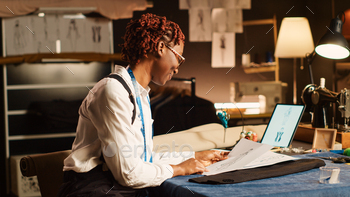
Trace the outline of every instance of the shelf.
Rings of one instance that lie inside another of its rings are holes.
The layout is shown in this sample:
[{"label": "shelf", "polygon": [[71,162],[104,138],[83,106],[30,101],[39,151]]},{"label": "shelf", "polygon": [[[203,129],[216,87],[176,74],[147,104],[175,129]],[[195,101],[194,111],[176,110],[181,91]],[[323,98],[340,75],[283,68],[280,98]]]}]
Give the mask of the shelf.
[{"label": "shelf", "polygon": [[[279,62],[278,57],[275,57],[275,61],[273,67],[272,65],[267,66],[253,67],[243,67],[245,73],[248,74],[253,73],[270,72],[274,72],[275,77],[275,81],[279,81]],[[274,45],[276,46],[277,40],[277,24],[276,15],[274,15],[273,18],[264,19],[252,20],[247,21],[243,21],[243,26],[247,26],[264,25],[272,25],[271,29],[269,30],[274,29],[273,30]]]},{"label": "shelf", "polygon": [[263,19],[253,20],[247,21],[243,21],[243,25],[246,26],[257,25],[261,25],[274,24],[274,22],[275,22],[273,18],[271,19]]},{"label": "shelf", "polygon": [[24,115],[28,113],[28,110],[9,110],[7,114],[10,115]]},{"label": "shelf", "polygon": [[267,66],[265,67],[243,67],[245,73],[248,74],[254,73],[267,72],[274,72],[276,70],[276,66]]},{"label": "shelf", "polygon": [[41,84],[23,85],[9,85],[7,86],[7,90],[19,90],[36,89],[44,89],[61,88],[70,88],[87,87],[92,87],[97,83],[95,82],[91,83],[79,84]]},{"label": "shelf", "polygon": [[81,61],[86,62],[97,61],[102,62],[117,61],[121,61],[121,54],[119,53],[113,54],[91,53],[62,53],[58,54],[46,53],[41,53],[39,54],[29,54],[18,56],[16,56],[0,57],[0,64],[17,64],[25,62],[28,63],[47,62],[54,62]]}]

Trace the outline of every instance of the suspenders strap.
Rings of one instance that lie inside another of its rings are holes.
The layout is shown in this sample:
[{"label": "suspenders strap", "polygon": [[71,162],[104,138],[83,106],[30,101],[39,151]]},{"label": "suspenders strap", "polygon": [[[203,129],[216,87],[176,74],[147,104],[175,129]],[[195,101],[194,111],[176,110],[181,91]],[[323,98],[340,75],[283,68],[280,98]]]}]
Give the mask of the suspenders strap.
[{"label": "suspenders strap", "polygon": [[122,84],[129,94],[129,98],[134,107],[132,119],[132,124],[134,123],[136,115],[136,106],[134,97],[129,87],[126,83],[122,77],[116,74],[111,74],[106,77],[117,79],[115,80],[117,80]]}]

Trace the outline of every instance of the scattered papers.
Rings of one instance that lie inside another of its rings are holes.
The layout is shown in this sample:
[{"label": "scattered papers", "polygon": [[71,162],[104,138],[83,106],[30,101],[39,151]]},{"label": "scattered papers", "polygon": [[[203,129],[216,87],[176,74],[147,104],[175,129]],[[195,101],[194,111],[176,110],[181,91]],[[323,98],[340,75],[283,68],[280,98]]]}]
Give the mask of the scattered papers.
[{"label": "scattered papers", "polygon": [[272,151],[267,151],[267,152],[259,157],[242,168],[243,169],[253,168],[258,167],[264,166],[271,165],[282,162],[291,160],[295,160],[296,158],[287,155],[271,152]]},{"label": "scattered papers", "polygon": [[240,169],[244,169],[270,165],[281,162],[290,160],[294,160],[295,158],[289,156],[271,152],[269,150],[273,148],[273,146],[259,143],[248,140],[243,138],[238,143],[232,150],[228,155],[228,159],[218,162],[207,167],[211,171],[207,172],[204,172],[203,175],[213,175],[217,174],[236,170]]}]

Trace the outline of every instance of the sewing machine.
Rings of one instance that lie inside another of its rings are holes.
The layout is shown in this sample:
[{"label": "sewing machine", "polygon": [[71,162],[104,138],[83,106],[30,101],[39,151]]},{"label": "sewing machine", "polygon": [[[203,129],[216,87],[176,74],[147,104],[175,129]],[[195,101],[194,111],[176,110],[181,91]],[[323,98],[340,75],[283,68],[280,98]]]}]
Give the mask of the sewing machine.
[{"label": "sewing machine", "polygon": [[285,99],[288,86],[287,83],[280,82],[274,81],[260,81],[256,82],[239,82],[231,83],[231,92],[234,92],[233,96],[233,100],[236,102],[240,102],[242,100],[243,96],[254,95],[259,95],[259,102],[261,106],[260,109],[260,113],[271,113],[275,107],[276,103],[285,103]]},{"label": "sewing machine", "polygon": [[313,84],[308,84],[304,89],[302,93],[302,99],[307,108],[306,109],[312,116],[311,122],[313,127],[327,127],[329,123],[329,119],[327,111],[327,107],[329,107],[331,103],[336,103],[338,107],[338,111],[340,112],[342,120],[335,120],[340,125],[336,128],[339,130],[348,132],[350,129],[348,126],[349,125],[350,111],[350,90],[345,88],[338,93],[331,91],[324,87]]}]

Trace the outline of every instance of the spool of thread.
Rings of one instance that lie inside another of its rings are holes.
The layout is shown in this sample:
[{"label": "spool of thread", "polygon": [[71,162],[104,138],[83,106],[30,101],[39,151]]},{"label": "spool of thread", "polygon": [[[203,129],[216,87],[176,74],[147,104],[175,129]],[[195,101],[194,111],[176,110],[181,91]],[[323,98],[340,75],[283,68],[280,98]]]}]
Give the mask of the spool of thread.
[{"label": "spool of thread", "polygon": [[272,53],[268,51],[267,53],[266,51],[266,62],[273,62]]},{"label": "spool of thread", "polygon": [[258,138],[256,133],[253,133],[253,141],[256,142],[258,141]]},{"label": "spool of thread", "polygon": [[242,138],[245,138],[246,134],[243,132],[241,132],[240,136],[240,140]]},{"label": "spool of thread", "polygon": [[350,148],[347,148],[345,149],[343,154],[347,156],[350,156]]},{"label": "spool of thread", "polygon": [[320,78],[320,88],[325,88],[325,78]]},{"label": "spool of thread", "polygon": [[250,58],[250,54],[242,54],[242,66],[249,66],[250,62],[251,62]]}]

